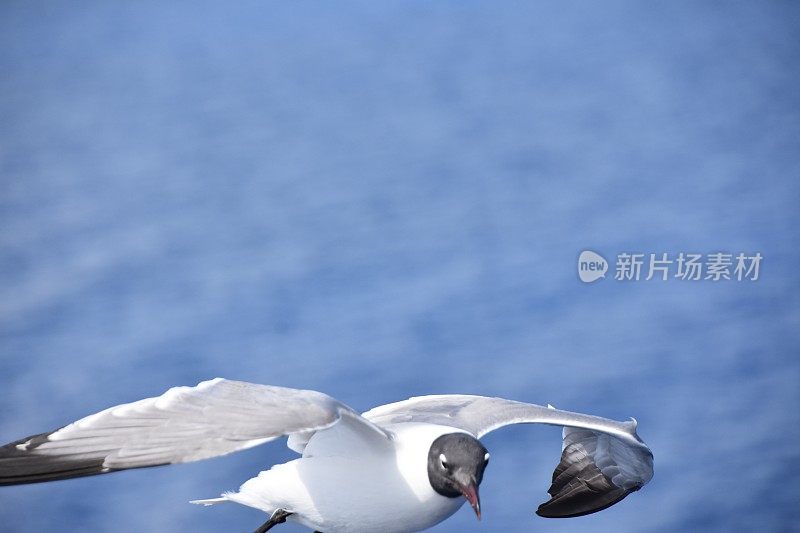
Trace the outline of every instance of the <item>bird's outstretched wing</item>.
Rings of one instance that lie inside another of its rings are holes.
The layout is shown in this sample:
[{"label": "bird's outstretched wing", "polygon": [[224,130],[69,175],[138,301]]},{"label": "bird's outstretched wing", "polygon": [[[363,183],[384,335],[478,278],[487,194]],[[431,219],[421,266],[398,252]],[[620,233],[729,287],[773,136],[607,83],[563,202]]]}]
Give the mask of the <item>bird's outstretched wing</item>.
[{"label": "bird's outstretched wing", "polygon": [[323,393],[226,380],[217,378],[191,387],[175,387],[160,396],[110,408],[72,423],[58,430],[29,437],[0,447],[0,485],[31,483],[98,474],[124,469],[194,461],[227,454],[264,443],[282,436],[344,426],[349,435],[368,440],[387,441],[388,435],[380,428],[364,419],[350,408]]},{"label": "bird's outstretched wing", "polygon": [[653,454],[636,434],[636,421],[622,422],[530,404],[497,398],[460,395],[440,395],[419,397],[375,408],[362,415],[378,425],[406,422],[420,422],[453,426],[469,432],[479,438],[495,429],[514,424],[542,423],[564,427],[561,460],[554,472],[549,492],[551,499],[538,507],[537,514],[545,517],[558,518],[579,516],[599,511],[618,502],[647,483],[653,476]]}]

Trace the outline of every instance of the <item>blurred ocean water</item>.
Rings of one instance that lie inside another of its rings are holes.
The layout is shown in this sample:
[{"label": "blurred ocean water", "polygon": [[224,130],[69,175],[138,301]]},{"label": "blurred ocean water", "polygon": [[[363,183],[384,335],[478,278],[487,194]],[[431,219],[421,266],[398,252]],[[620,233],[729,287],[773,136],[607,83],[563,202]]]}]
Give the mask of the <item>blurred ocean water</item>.
[{"label": "blurred ocean water", "polygon": [[[361,410],[418,394],[457,392],[496,395],[622,419],[635,415],[656,459],[656,477],[644,490],[600,514],[558,522],[535,517],[560,451],[558,428],[518,427],[486,437],[494,459],[482,486],[484,523],[462,511],[435,531],[796,531],[800,522],[800,286],[798,282],[800,201],[800,9],[791,2],[543,3],[484,2],[118,3],[2,2],[0,14],[0,441],[8,441],[65,424],[96,410],[216,376],[322,390]],[[238,506],[202,509],[185,502],[231,489],[270,465],[293,456],[279,443],[209,462],[0,490],[0,522],[4,531],[250,531],[264,521],[260,513]],[[758,282],[617,282],[609,278],[587,286],[576,278],[576,258],[584,248],[604,253],[760,252],[764,258]]]}]

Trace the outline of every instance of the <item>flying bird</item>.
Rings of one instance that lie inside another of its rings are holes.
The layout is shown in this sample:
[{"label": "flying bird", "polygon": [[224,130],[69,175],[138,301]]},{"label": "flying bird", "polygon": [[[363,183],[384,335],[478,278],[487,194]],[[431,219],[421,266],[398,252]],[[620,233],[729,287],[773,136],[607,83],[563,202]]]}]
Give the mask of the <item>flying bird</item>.
[{"label": "flying bird", "polygon": [[190,387],[176,387],[159,396],[109,408],[58,429],[12,442],[0,448],[0,485],[26,484],[99,474],[120,470],[194,461],[223,455],[288,436],[288,447],[302,456],[259,473],[235,491],[192,503],[211,505],[234,502],[264,511],[270,517],[255,533],[263,533],[288,520],[323,533],[374,532],[401,533],[425,530],[452,516],[466,501],[481,518],[479,487],[491,456],[479,439],[491,431],[513,424],[541,423],[564,427],[562,453],[548,492],[552,498],[538,507],[537,515],[553,518],[581,516],[605,509],[645,485],[653,476],[653,454],[636,433],[636,420],[622,422],[498,398],[464,395],[424,396],[381,406],[362,414],[321,392],[255,384],[218,378]]}]

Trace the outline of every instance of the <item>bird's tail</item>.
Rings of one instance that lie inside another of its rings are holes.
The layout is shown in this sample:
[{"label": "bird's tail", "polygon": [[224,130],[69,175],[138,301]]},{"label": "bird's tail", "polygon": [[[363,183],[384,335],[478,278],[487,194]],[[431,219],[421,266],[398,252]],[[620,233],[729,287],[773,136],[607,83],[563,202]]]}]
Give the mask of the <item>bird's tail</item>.
[{"label": "bird's tail", "polygon": [[231,501],[231,500],[227,498],[227,494],[223,494],[221,497],[209,499],[192,500],[190,503],[200,505],[206,506],[210,506]]}]

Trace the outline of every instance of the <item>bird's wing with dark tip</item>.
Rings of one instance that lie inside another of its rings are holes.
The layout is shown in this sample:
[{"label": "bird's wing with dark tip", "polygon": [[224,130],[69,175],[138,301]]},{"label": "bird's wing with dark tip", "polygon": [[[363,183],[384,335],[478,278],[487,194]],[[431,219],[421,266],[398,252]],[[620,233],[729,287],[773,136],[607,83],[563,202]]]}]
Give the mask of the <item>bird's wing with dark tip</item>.
[{"label": "bird's wing with dark tip", "polygon": [[636,434],[636,421],[620,422],[594,416],[498,398],[461,395],[441,395],[420,397],[378,407],[364,413],[364,417],[379,425],[407,422],[418,422],[450,426],[467,431],[478,437],[505,426],[516,424],[546,424],[564,427],[561,461],[555,470],[549,491],[551,499],[539,507],[538,514],[547,517],[569,517],[585,515],[607,508],[643,486],[653,477],[653,454]]},{"label": "bird's wing with dark tip", "polygon": [[196,387],[175,387],[160,396],[110,408],[56,430],[12,442],[0,448],[0,485],[23,484],[99,474],[118,470],[194,461],[223,455],[270,441],[284,435],[324,430],[344,420],[350,433],[363,440],[388,441],[388,434],[333,398],[319,392],[269,386],[219,379],[199,383]]},{"label": "bird's wing with dark tip", "polygon": [[652,455],[644,453],[634,457],[627,445],[612,435],[582,429],[564,428],[564,446],[559,464],[553,474],[552,484],[548,492],[552,496],[549,501],[539,506],[536,514],[550,518],[563,518],[581,516],[602,510],[620,501],[628,495],[642,487],[648,470],[652,473]]}]

